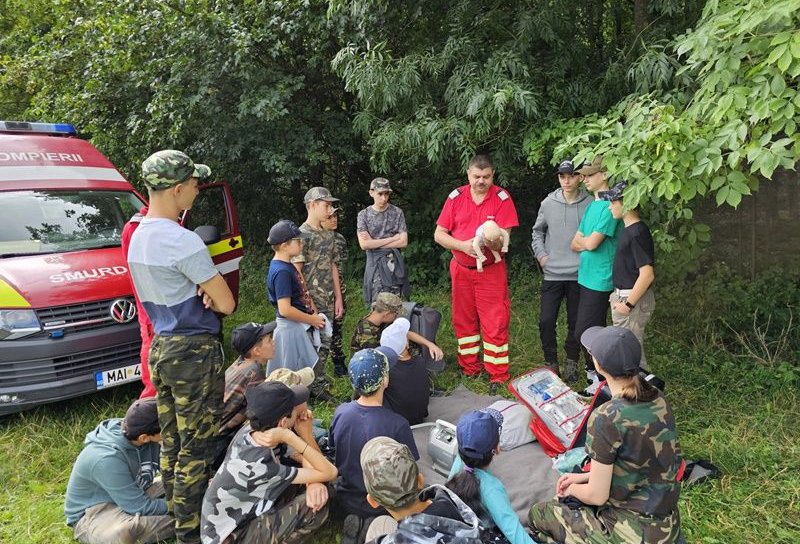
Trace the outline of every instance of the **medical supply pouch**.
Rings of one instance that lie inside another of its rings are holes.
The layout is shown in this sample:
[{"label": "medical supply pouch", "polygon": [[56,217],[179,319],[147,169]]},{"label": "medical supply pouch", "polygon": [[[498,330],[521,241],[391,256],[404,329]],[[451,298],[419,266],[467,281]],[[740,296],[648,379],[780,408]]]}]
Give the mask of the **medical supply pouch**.
[{"label": "medical supply pouch", "polygon": [[547,367],[539,367],[510,381],[508,386],[510,391],[532,412],[531,429],[546,454],[553,457],[570,449],[584,445],[586,436],[586,424],[591,411],[611,397],[604,381],[591,399],[579,395],[563,382],[555,372]]}]

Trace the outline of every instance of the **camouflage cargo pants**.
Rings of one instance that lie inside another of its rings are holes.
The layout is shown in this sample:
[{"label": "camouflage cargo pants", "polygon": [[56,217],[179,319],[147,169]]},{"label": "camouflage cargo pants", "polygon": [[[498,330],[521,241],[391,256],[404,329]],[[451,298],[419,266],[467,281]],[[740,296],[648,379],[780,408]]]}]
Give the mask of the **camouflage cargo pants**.
[{"label": "camouflage cargo pants", "polygon": [[335,366],[345,366],[346,357],[343,350],[342,339],[342,332],[344,321],[344,316],[341,318],[333,320],[333,334],[331,340],[331,357]]},{"label": "camouflage cargo pants", "polygon": [[306,497],[304,492],[299,494],[290,501],[281,506],[277,506],[251,521],[246,527],[241,529],[235,540],[237,544],[293,544],[301,542],[323,525],[328,517],[328,508],[327,504],[316,513],[306,506]]},{"label": "camouflage cargo pants", "polygon": [[175,531],[179,543],[200,543],[200,514],[203,496],[211,476],[210,467],[222,414],[224,389],[223,354],[221,345],[216,336],[208,335],[155,337],[149,355],[153,382],[158,392],[157,401],[162,438],[161,457],[160,462],[168,507],[175,517]]},{"label": "camouflage cargo pants", "polygon": [[671,544],[681,542],[679,516],[677,511],[664,518],[641,516],[631,512],[606,506],[597,508],[587,507],[574,510],[556,500],[536,504],[529,510],[528,521],[533,530],[533,539],[543,544]]},{"label": "camouflage cargo pants", "polygon": [[[326,372],[327,361],[331,352],[332,336],[326,335],[321,329],[320,334],[320,340],[321,344],[318,350],[319,359],[314,368],[315,375],[315,379],[310,388],[312,395],[317,395],[321,392],[327,390],[330,381]],[[334,314],[333,307],[328,308],[324,308],[317,307],[319,313],[323,314],[331,320],[332,327],[334,327]]]}]

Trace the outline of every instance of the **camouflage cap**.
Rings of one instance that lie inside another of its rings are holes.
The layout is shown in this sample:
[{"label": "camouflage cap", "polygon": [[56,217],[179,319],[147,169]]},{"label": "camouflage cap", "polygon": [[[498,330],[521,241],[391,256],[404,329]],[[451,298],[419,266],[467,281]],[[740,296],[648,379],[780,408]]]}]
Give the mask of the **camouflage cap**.
[{"label": "camouflage cap", "polygon": [[592,175],[599,172],[604,172],[607,170],[603,164],[603,155],[596,155],[591,164],[589,165],[584,164],[581,168],[577,170],[577,173],[584,175]]},{"label": "camouflage cap", "polygon": [[372,307],[374,311],[385,312],[392,312],[400,315],[403,311],[403,306],[402,299],[396,294],[388,292],[380,292],[373,303]]},{"label": "camouflage cap", "polygon": [[360,462],[363,473],[366,491],[382,506],[391,510],[399,510],[411,504],[417,497],[419,493],[418,484],[419,468],[408,446],[400,443],[389,437],[379,436],[368,441],[363,448],[360,455]]},{"label": "camouflage cap", "polygon": [[323,187],[313,187],[307,191],[304,197],[304,203],[319,200],[323,200],[329,202],[336,202],[340,200],[332,196],[330,192],[327,188]]},{"label": "camouflage cap", "polygon": [[294,371],[287,368],[278,368],[273,371],[267,376],[266,381],[271,381],[280,382],[290,386],[299,385],[310,386],[315,378],[314,370],[310,367],[307,367]]},{"label": "camouflage cap", "polygon": [[379,177],[372,180],[370,185],[370,189],[379,192],[393,192],[391,188],[389,180],[385,178]]},{"label": "camouflage cap", "polygon": [[183,152],[176,150],[161,150],[148,157],[142,164],[142,176],[145,183],[148,187],[156,190],[165,189],[186,181],[192,177],[196,177],[198,181],[202,181],[210,177],[211,171],[208,166],[201,164],[196,164]]},{"label": "camouflage cap", "polygon": [[611,201],[617,201],[623,199],[623,193],[627,185],[627,181],[622,181],[614,185],[609,191],[602,191],[598,192],[598,197],[600,200]]}]

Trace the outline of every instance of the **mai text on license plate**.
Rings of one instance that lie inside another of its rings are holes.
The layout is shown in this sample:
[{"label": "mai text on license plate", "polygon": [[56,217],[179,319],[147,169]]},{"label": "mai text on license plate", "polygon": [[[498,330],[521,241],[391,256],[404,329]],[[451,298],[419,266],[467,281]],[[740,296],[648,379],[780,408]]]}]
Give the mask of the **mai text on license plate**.
[{"label": "mai text on license plate", "polygon": [[141,379],[141,364],[136,364],[120,368],[97,372],[95,375],[97,389],[113,386]]}]

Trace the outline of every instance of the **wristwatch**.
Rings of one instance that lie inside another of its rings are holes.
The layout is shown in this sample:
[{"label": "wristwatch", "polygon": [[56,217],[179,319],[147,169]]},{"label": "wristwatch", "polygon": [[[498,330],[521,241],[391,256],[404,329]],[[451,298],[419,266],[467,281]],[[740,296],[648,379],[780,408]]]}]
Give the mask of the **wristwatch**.
[{"label": "wristwatch", "polygon": [[630,302],[626,300],[624,303],[629,309],[633,309],[635,308],[635,304],[631,304]]}]

